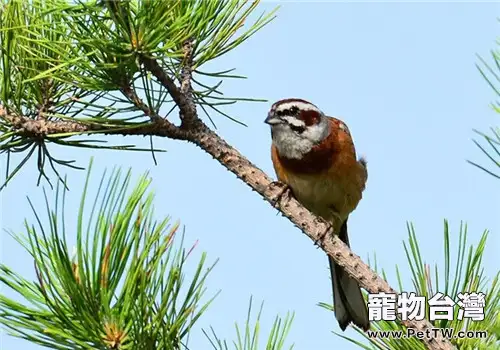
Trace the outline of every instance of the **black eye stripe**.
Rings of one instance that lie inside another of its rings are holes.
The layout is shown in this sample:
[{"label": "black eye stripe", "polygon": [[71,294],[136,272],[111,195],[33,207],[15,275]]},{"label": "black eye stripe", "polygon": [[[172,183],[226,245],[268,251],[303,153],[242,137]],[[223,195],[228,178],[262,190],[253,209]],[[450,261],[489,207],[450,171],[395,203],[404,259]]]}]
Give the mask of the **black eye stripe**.
[{"label": "black eye stripe", "polygon": [[298,126],[291,124],[289,124],[290,128],[294,131],[300,134],[304,132],[305,131],[305,127],[303,126]]},{"label": "black eye stripe", "polygon": [[290,115],[297,115],[299,111],[298,107],[294,106],[291,107],[287,109],[281,110],[279,110],[275,113],[279,116]]}]

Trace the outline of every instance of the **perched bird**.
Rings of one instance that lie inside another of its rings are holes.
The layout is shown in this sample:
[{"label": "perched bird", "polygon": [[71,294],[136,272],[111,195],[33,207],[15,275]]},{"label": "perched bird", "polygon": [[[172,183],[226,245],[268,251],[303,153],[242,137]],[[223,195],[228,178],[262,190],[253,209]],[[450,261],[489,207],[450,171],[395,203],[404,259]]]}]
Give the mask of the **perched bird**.
[{"label": "perched bird", "polygon": [[[288,185],[296,199],[311,211],[332,224],[334,231],[345,244],[349,245],[347,226],[348,216],[357,206],[362,197],[367,179],[366,161],[362,158],[358,160],[350,133],[345,123],[338,119],[326,116],[322,111],[310,102],[300,99],[293,98],[281,100],[273,104],[265,122],[271,126],[272,144],[271,152],[273,165],[279,181]],[[344,331],[350,322],[366,331],[370,327],[368,317],[367,307],[357,282],[329,257],[335,312],[340,328]]]}]

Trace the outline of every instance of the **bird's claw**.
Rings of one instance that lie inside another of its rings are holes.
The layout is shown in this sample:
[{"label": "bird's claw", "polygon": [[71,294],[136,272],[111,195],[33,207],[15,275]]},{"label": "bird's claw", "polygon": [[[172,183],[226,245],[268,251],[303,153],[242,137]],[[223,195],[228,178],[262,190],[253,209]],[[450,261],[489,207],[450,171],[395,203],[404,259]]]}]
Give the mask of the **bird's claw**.
[{"label": "bird's claw", "polygon": [[277,187],[281,188],[279,194],[274,197],[271,201],[272,205],[276,208],[281,209],[280,205],[281,201],[284,196],[290,197],[291,193],[291,189],[290,186],[282,182],[278,181],[273,181],[269,186],[269,188]]},{"label": "bird's claw", "polygon": [[[314,245],[316,245],[318,249],[321,245],[320,243],[324,240],[328,233],[335,234],[336,234],[334,227],[338,227],[337,223],[336,225],[332,224],[329,220],[328,224],[327,229],[319,235],[317,239],[314,241]],[[331,211],[332,217],[332,221],[336,223],[338,222],[342,222],[340,217],[338,213],[334,210]]]},{"label": "bird's claw", "polygon": [[318,246],[316,247],[319,248],[320,248],[322,244],[321,244],[328,233],[332,230],[333,226],[333,225],[329,223],[327,229],[319,235],[315,241],[314,240],[314,245]]}]

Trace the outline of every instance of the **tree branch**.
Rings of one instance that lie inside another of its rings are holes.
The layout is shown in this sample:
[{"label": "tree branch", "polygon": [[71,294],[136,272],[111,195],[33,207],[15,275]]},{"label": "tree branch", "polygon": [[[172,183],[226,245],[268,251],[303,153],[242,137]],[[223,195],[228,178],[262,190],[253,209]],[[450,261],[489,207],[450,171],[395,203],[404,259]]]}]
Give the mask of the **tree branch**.
[{"label": "tree branch", "polygon": [[[181,81],[181,88],[177,87],[172,79],[168,76],[155,59],[141,56],[142,63],[159,81],[168,91],[179,108],[180,112],[186,123],[178,127],[163,118],[155,118],[151,123],[139,124],[136,129],[130,127],[119,129],[115,126],[108,126],[91,122],[34,120],[26,117],[9,115],[5,109],[0,106],[0,118],[10,124],[12,128],[34,136],[47,138],[52,134],[72,132],[82,132],[98,131],[104,134],[139,135],[152,135],[187,141],[195,144],[213,157],[271,204],[277,204],[279,210],[304,233],[315,242],[338,264],[343,267],[348,274],[357,280],[360,286],[372,293],[397,293],[394,289],[345,245],[337,236],[331,234],[331,225],[321,218],[316,216],[305,208],[295,199],[281,196],[282,188],[273,184],[272,179],[210,129],[198,118],[189,82]],[[435,338],[425,337],[421,339],[428,349],[437,350],[453,350],[452,344],[438,332]],[[400,322],[407,327],[422,331],[433,328],[432,324],[427,321],[406,320]],[[148,116],[155,115],[142,101],[128,91],[129,99]],[[185,71],[182,78],[190,81],[190,73]]]},{"label": "tree branch", "polygon": [[[20,136],[41,140],[46,139],[50,139],[51,135],[70,133],[81,133],[81,134],[98,132],[105,135],[124,135],[157,136],[180,140],[187,140],[187,133],[165,119],[162,118],[150,123],[138,123],[137,127],[125,127],[121,128],[114,125],[101,124],[90,121],[62,120],[34,119],[24,116],[8,113],[6,109],[0,105],[0,119],[10,126]],[[154,114],[151,110],[149,113]]]},{"label": "tree branch", "polygon": [[196,123],[197,118],[196,107],[194,102],[192,86],[191,82],[192,76],[192,72],[193,60],[192,56],[193,46],[193,39],[189,39],[184,42],[183,47],[184,58],[183,60],[181,72],[181,84],[180,91],[181,95],[185,96],[188,104],[188,109],[192,112],[187,114],[183,115],[182,108],[180,111],[181,121],[182,119],[181,127],[188,128],[193,124]]},{"label": "tree branch", "polygon": [[138,96],[135,90],[132,89],[130,85],[125,85],[120,88],[120,90],[124,96],[125,95],[129,100],[129,101],[133,103],[137,109],[141,110],[145,115],[149,117],[152,122],[154,122],[160,119],[161,118],[156,112],[151,110]]},{"label": "tree branch", "polygon": [[[167,90],[176,104],[179,108],[180,117],[182,121],[181,127],[186,128],[195,129],[199,119],[197,115],[196,107],[192,98],[187,96],[192,96],[192,90],[190,89],[184,93],[177,87],[175,83],[166,73],[159,64],[156,59],[140,55],[140,60],[146,69],[152,73]],[[184,120],[189,121],[187,124]],[[189,81],[189,87],[191,86]]]}]

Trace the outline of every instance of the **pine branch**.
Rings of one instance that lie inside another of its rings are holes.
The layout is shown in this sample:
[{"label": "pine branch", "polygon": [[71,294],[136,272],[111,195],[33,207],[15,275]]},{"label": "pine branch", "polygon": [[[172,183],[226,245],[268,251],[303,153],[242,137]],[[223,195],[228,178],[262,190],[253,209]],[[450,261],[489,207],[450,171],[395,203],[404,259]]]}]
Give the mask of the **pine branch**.
[{"label": "pine branch", "polygon": [[[293,198],[282,196],[283,188],[273,183],[271,178],[253,164],[208,127],[205,123],[198,118],[196,108],[190,88],[179,88],[154,58],[142,57],[142,63],[168,91],[179,108],[183,123],[179,127],[162,118],[155,118],[149,123],[138,123],[137,127],[116,128],[116,125],[109,127],[103,124],[85,123],[78,121],[59,121],[35,120],[27,117],[12,115],[0,106],[0,118],[9,123],[14,130],[25,132],[33,137],[46,138],[51,135],[72,132],[84,133],[97,131],[106,134],[158,136],[187,141],[196,145],[209,154],[230,171],[279,210],[304,233],[315,242],[338,264],[343,267],[348,274],[357,280],[360,286],[372,293],[384,292],[397,294],[394,289],[345,245],[338,237],[332,234],[331,225],[321,218],[314,215]],[[444,350],[453,349],[452,344],[438,333],[435,338],[425,338],[421,339],[429,350]],[[434,327],[426,320],[422,321],[409,320],[400,322],[407,327],[422,331]],[[139,109],[149,116],[156,114],[129,91],[130,99]],[[190,81],[183,81],[180,86],[190,86]],[[182,79],[189,80],[191,75],[184,73]]]},{"label": "pine branch", "polygon": [[[254,2],[235,19],[243,5],[236,1],[229,2],[194,2],[145,2],[134,18],[135,25],[131,26],[129,13],[115,6],[122,2],[111,3],[111,18],[103,17],[101,5],[84,5],[52,11],[67,16],[64,20],[49,22],[55,26],[52,32],[58,40],[47,39],[45,33],[40,32],[34,41],[38,49],[21,50],[15,55],[1,55],[7,67],[3,76],[4,87],[1,91],[0,120],[2,150],[23,150],[32,143],[40,144],[82,134],[103,134],[157,136],[190,142],[200,147],[279,210],[318,245],[368,292],[396,293],[392,287],[347,247],[333,232],[330,224],[310,212],[296,200],[282,195],[283,187],[279,185],[214,132],[198,117],[195,94],[191,85],[193,81],[192,73],[203,64],[222,55],[240,44],[269,21],[271,17],[261,17],[254,26],[236,39],[231,39],[258,2]],[[79,110],[70,112],[72,99],[79,99],[85,107],[91,107],[93,103],[80,98],[78,92],[106,93],[109,99],[118,89],[138,112],[150,118],[145,122],[110,119],[109,107],[101,108],[97,115],[85,120],[72,118]],[[158,106],[144,103],[135,90],[134,77],[145,70],[152,74],[180,110],[181,125],[177,126],[158,114],[159,106],[168,95],[143,86],[150,95],[157,93]],[[47,112],[35,94],[26,99],[26,91],[43,91],[42,81],[56,79],[65,90],[53,101],[67,107]],[[14,52],[23,36],[15,36],[24,20],[4,25],[9,29],[0,33],[5,36],[6,52]],[[421,340],[429,350],[451,350],[453,345],[439,333],[433,338],[425,338]],[[422,331],[434,327],[427,321],[401,321],[407,327]],[[11,56],[25,64],[36,64],[28,70],[19,70],[20,62],[11,60]],[[47,46],[53,61],[45,59]],[[207,104],[218,112],[217,103]],[[234,103],[236,99],[226,99],[225,103]],[[227,72],[220,72],[217,77],[227,76]],[[25,13],[13,7],[13,13]],[[198,94],[198,100],[203,101],[204,95]],[[72,34],[69,40],[65,40],[68,32]],[[45,14],[47,10],[39,8],[40,13]],[[92,19],[87,21],[82,11]],[[216,93],[217,86],[209,91]],[[28,102],[28,108],[21,109]],[[194,43],[188,38],[196,38]],[[168,65],[168,60],[176,63]]]}]

